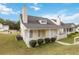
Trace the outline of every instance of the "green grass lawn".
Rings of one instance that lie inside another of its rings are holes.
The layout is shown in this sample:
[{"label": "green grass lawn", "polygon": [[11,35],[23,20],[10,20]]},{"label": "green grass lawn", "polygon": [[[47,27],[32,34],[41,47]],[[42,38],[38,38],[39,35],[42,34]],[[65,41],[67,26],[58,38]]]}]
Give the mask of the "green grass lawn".
[{"label": "green grass lawn", "polygon": [[66,54],[64,55],[68,54],[66,55],[71,54],[79,54],[79,45],[69,46],[67,46],[61,45],[57,43],[53,43],[45,44],[39,47],[33,48],[27,48],[27,47],[23,41],[17,41],[15,37],[15,35],[11,34],[0,34],[0,54],[4,54],[13,55],[19,55],[17,54],[22,55],[41,55],[39,54],[44,55],[50,55],[48,54],[53,55],[59,55]]},{"label": "green grass lawn", "polygon": [[58,41],[60,41],[68,43],[74,43],[74,37],[75,37],[79,36],[79,33],[75,33],[68,35],[68,37],[60,40]]}]

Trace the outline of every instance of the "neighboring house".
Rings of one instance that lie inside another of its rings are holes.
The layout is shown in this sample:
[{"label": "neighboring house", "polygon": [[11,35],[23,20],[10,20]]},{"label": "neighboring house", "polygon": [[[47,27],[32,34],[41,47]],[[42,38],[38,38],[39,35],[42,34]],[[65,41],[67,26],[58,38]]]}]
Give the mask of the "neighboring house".
[{"label": "neighboring house", "polygon": [[9,29],[9,25],[0,23],[0,31],[8,31]]},{"label": "neighboring house", "polygon": [[68,34],[76,32],[76,25],[73,23],[61,23],[62,26],[65,33]]},{"label": "neighboring house", "polygon": [[76,32],[79,32],[79,25],[76,25]]},{"label": "neighboring house", "polygon": [[[59,36],[58,34],[57,39],[61,39],[67,37],[68,34],[76,32],[76,25],[73,23],[63,23],[61,20],[57,19],[58,20],[55,19],[50,20],[57,25],[60,26],[59,32]],[[59,21],[59,25],[58,23]]]},{"label": "neighboring house", "polygon": [[66,24],[60,21],[59,19],[55,20],[54,19],[50,20],[51,19],[41,17],[31,16],[27,15],[26,11],[26,7],[24,6],[22,9],[22,11],[20,23],[21,37],[22,35],[24,42],[28,45],[26,46],[30,47],[29,42],[31,40],[36,40],[40,39],[49,38],[55,37],[58,39],[56,40],[61,39],[67,37],[67,33],[68,34],[72,32],[75,32],[75,25],[73,24]]}]

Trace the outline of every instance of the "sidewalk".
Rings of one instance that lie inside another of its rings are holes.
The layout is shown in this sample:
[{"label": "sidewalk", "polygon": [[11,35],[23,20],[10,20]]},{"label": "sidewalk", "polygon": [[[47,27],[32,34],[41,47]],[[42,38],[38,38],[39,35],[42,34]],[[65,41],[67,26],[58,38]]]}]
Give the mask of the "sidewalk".
[{"label": "sidewalk", "polygon": [[72,44],[59,41],[55,41],[58,43],[64,45],[76,45],[74,43]]}]

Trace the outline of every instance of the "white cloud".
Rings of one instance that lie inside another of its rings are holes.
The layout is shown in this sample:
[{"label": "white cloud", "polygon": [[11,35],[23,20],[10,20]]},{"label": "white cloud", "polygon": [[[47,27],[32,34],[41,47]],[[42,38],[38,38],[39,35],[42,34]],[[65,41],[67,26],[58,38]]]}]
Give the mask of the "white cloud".
[{"label": "white cloud", "polygon": [[59,15],[45,15],[41,16],[43,17],[51,19],[57,19],[57,16]]},{"label": "white cloud", "polygon": [[0,13],[3,14],[9,15],[10,14],[17,14],[17,12],[15,12],[12,8],[8,8],[5,4],[0,4]]},{"label": "white cloud", "polygon": [[79,24],[79,13],[76,13],[72,15],[67,16],[69,15],[64,15],[62,18],[64,22],[71,22],[77,24]]},{"label": "white cloud", "polygon": [[34,3],[33,6],[30,7],[36,11],[40,10],[41,9],[38,5],[38,3]]},{"label": "white cloud", "polygon": [[36,11],[40,10],[40,8],[35,6],[31,6],[31,8],[32,8]]},{"label": "white cloud", "polygon": [[58,19],[58,16],[60,16],[61,20],[64,22],[68,23],[72,23],[79,24],[79,13],[75,13],[71,15],[68,15],[67,13],[62,10],[64,12],[58,12],[55,14],[51,14],[43,15],[42,17],[48,18],[51,19]]},{"label": "white cloud", "polygon": [[60,16],[62,17],[65,16],[65,12],[68,10],[64,9],[62,10],[61,10],[58,12],[54,14],[48,14],[41,16],[43,17],[51,19],[57,19],[59,15]]}]

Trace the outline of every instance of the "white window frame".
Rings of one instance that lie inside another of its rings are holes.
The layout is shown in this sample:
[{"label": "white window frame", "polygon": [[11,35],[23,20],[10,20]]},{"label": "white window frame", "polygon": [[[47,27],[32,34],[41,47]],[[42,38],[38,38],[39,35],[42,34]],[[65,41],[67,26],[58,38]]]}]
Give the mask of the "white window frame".
[{"label": "white window frame", "polygon": [[40,24],[47,24],[47,20],[39,20]]}]

